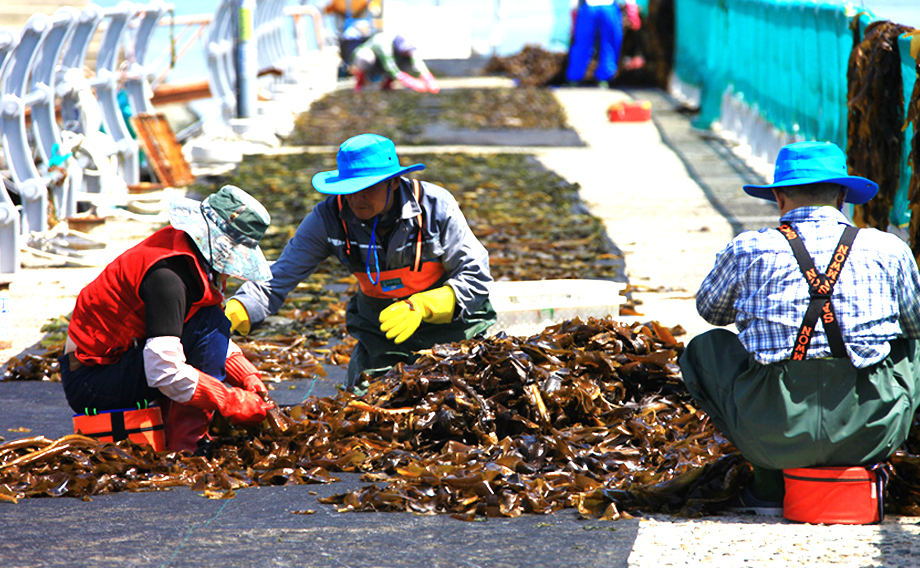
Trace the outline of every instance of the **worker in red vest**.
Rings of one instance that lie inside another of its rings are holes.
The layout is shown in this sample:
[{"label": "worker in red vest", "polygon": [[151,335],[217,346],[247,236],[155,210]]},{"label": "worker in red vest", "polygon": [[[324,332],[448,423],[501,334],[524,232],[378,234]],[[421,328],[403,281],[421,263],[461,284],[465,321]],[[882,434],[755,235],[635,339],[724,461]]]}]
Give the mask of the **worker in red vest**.
[{"label": "worker in red vest", "polygon": [[223,292],[227,275],[249,280],[266,280],[272,273],[258,245],[271,219],[261,203],[239,188],[227,185],[201,202],[183,198],[173,201],[168,210],[170,224],[118,256],[79,294],[68,328],[68,339],[60,361],[63,387],[70,407],[81,414],[142,407],[154,403],[161,404],[168,450],[197,451],[215,411],[237,424],[252,425],[261,422],[272,405],[262,399],[266,389],[257,370],[230,340],[230,323],[222,312]]},{"label": "worker in red vest", "polygon": [[350,359],[346,389],[362,391],[367,381],[399,362],[414,362],[418,351],[431,348],[434,344],[458,341],[484,333],[497,319],[488,297],[491,283],[488,252],[471,231],[454,197],[445,189],[434,184],[407,178],[404,174],[424,169],[424,164],[401,166],[392,140],[375,134],[362,134],[342,142],[337,157],[338,170],[317,173],[312,180],[315,190],[331,196],[314,206],[271,268],[272,278],[266,282],[247,282],[227,304],[226,313],[236,331],[245,334],[280,308],[289,292],[313,273],[321,261],[333,255],[358,279],[359,291],[348,303],[346,318],[347,329],[358,341]]}]

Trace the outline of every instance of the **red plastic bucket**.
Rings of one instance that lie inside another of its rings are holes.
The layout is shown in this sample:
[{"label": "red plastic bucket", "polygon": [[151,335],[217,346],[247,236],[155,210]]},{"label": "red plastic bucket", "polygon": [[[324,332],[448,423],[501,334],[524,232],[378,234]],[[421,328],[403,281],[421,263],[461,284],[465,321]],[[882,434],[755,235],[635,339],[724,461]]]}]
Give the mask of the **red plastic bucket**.
[{"label": "red plastic bucket", "polygon": [[651,102],[646,100],[639,100],[635,101],[619,101],[612,104],[608,107],[607,112],[609,121],[614,122],[639,122],[646,121],[651,119]]},{"label": "red plastic bucket", "polygon": [[796,468],[784,470],[785,493],[783,517],[793,521],[816,524],[870,524],[882,522],[884,514],[884,486],[888,475],[877,466],[826,466],[824,467]]}]

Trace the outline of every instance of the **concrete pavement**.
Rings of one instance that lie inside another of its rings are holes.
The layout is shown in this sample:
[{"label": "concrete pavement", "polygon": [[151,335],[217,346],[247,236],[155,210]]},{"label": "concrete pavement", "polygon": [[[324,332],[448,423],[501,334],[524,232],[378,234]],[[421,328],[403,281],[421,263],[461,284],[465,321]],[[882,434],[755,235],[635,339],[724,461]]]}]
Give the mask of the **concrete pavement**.
[{"label": "concrete pavement", "polygon": [[[535,154],[550,169],[581,186],[581,196],[591,213],[603,220],[610,238],[625,256],[626,276],[641,314],[669,326],[680,325],[689,333],[685,340],[711,327],[696,314],[694,297],[700,283],[712,267],[717,252],[740,230],[759,228],[778,221],[775,206],[747,197],[741,189],[742,183],[763,182],[759,175],[741,162],[718,141],[703,138],[690,130],[689,121],[677,111],[676,104],[665,93],[655,90],[624,91],[581,88],[560,88],[555,91],[572,125],[586,143],[586,147],[541,149]],[[652,101],[653,122],[608,122],[606,110],[611,103],[624,98]]]}]

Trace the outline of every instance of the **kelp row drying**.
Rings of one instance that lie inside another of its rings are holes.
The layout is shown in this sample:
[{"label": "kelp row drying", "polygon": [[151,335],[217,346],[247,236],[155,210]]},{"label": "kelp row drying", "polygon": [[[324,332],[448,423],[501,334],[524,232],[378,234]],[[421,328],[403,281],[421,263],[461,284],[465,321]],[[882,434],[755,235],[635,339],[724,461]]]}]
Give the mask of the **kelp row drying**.
[{"label": "kelp row drying", "polygon": [[[613,253],[602,223],[582,208],[577,187],[542,167],[533,157],[519,154],[498,154],[474,156],[444,153],[440,154],[412,154],[402,160],[427,164],[426,170],[412,175],[445,187],[456,197],[472,230],[490,252],[490,271],[496,280],[531,280],[573,277],[611,279],[617,276],[621,258]],[[344,329],[344,302],[355,280],[338,263],[330,260],[323,263],[314,275],[290,294],[278,315],[288,317],[288,326],[262,328],[240,343],[250,356],[279,347],[295,353],[303,347],[314,351],[332,349],[323,359],[329,363],[347,364],[349,349],[353,342]],[[324,196],[313,190],[309,181],[316,172],[335,168],[335,154],[323,152],[264,157],[248,156],[231,176],[198,188],[203,193],[209,193],[224,183],[231,183],[250,190],[273,214],[272,226],[261,245],[268,258],[276,258],[302,219]],[[307,340],[296,347],[288,347],[301,335]],[[266,351],[265,342],[270,342],[271,349]]]},{"label": "kelp row drying", "polygon": [[[400,157],[404,163],[425,163],[426,170],[409,175],[445,187],[454,195],[473,231],[490,252],[490,269],[495,280],[530,280],[560,278],[616,278],[619,259],[613,255],[602,222],[582,208],[578,192],[579,186],[568,182],[546,169],[532,156],[517,154],[470,155],[453,153],[405,153]],[[325,196],[312,189],[311,178],[318,171],[336,169],[335,153],[323,152],[270,156],[248,156],[231,176],[194,188],[202,194],[210,193],[226,182],[244,188],[258,198],[272,214],[272,225],[261,243],[266,256],[275,259],[303,218]],[[335,262],[328,261],[311,279],[325,285],[349,283],[350,275]],[[304,287],[305,295],[314,296],[318,290]]]},{"label": "kelp row drying", "polygon": [[749,471],[732,446],[714,430],[705,414],[696,409],[679,379],[676,359],[683,347],[667,329],[655,323],[625,325],[610,319],[571,320],[526,339],[501,336],[434,347],[414,365],[396,367],[359,399],[344,391],[332,398],[309,398],[303,404],[273,412],[261,426],[240,430],[223,423],[215,429],[209,457],[163,452],[157,453],[127,441],[111,444],[76,435],[53,441],[38,437],[0,444],[0,499],[12,501],[27,497],[64,496],[88,498],[102,493],[151,490],[179,486],[219,493],[256,485],[291,485],[334,481],[333,472],[362,472],[370,486],[326,499],[341,511],[374,510],[449,513],[463,519],[551,512],[575,506],[582,514],[611,519],[636,511],[660,511],[690,515],[709,511],[736,492]]},{"label": "kelp row drying", "polygon": [[359,91],[337,91],[314,102],[308,113],[303,113],[296,119],[294,131],[289,142],[298,145],[328,145],[337,146],[348,137],[360,132],[372,132],[391,138],[397,145],[438,143],[426,136],[425,125],[441,121],[452,127],[475,130],[488,129],[559,129],[567,127],[565,112],[550,91],[533,88],[473,88],[468,89],[445,89],[436,95],[403,90],[395,91],[382,91],[374,89]]},{"label": "kelp row drying", "polygon": [[[622,260],[612,250],[601,221],[584,210],[578,196],[578,187],[542,167],[533,157],[519,154],[501,154],[474,156],[462,154],[412,154],[402,160],[426,163],[427,169],[413,176],[444,186],[456,197],[472,229],[490,252],[491,273],[497,280],[531,280],[561,278],[615,278]],[[323,261],[316,273],[290,293],[279,313],[285,323],[260,329],[239,343],[250,356],[255,355],[265,365],[264,370],[281,379],[324,374],[321,363],[347,364],[352,340],[344,330],[344,301],[353,289],[355,279],[334,260]],[[193,193],[206,196],[227,182],[242,187],[257,197],[272,214],[272,224],[260,244],[267,258],[275,260],[302,220],[324,196],[313,190],[310,179],[318,171],[336,169],[335,153],[321,152],[271,156],[248,156],[230,176],[191,188]],[[11,380],[51,378],[59,381],[56,358],[63,346],[66,317],[50,325],[46,357],[30,357],[11,365],[3,379]]]}]

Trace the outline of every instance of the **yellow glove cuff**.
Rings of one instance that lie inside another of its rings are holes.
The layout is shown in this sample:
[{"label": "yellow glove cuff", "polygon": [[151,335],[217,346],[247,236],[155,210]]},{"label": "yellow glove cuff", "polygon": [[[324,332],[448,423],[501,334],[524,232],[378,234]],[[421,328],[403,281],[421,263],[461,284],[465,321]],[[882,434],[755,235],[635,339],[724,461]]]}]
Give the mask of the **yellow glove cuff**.
[{"label": "yellow glove cuff", "polygon": [[226,304],[225,309],[225,314],[231,323],[231,332],[235,331],[243,335],[247,335],[251,330],[251,325],[248,313],[240,301],[231,298]]},{"label": "yellow glove cuff", "polygon": [[408,300],[416,305],[423,313],[422,320],[428,323],[437,324],[442,324],[451,322],[453,318],[456,301],[456,297],[453,290],[450,286],[446,285],[442,287],[418,293],[410,297]]}]

